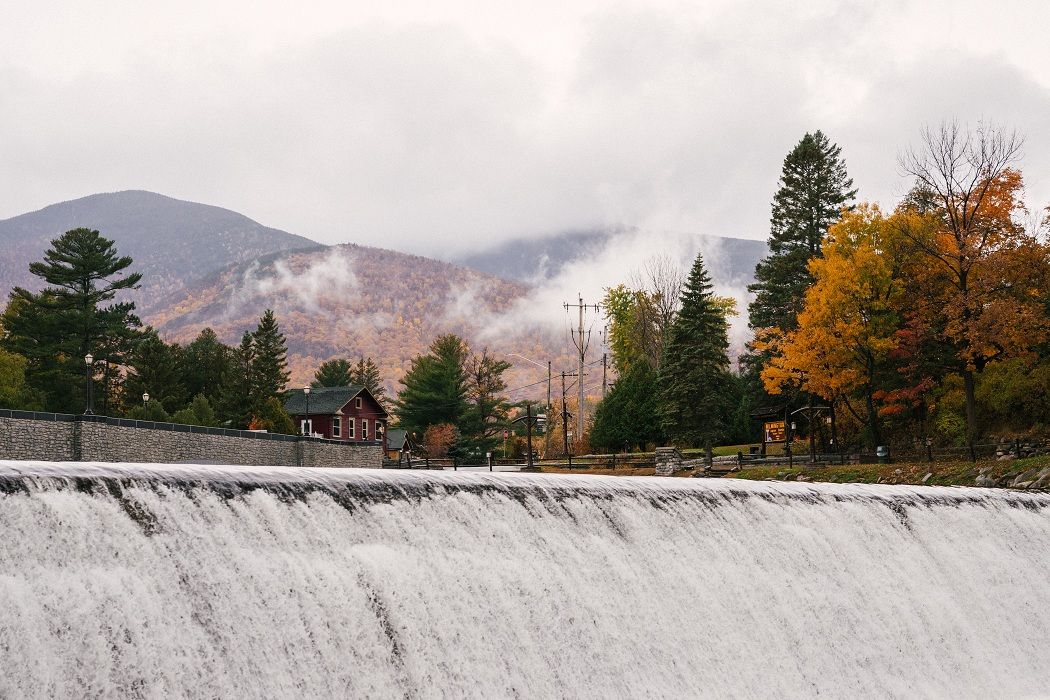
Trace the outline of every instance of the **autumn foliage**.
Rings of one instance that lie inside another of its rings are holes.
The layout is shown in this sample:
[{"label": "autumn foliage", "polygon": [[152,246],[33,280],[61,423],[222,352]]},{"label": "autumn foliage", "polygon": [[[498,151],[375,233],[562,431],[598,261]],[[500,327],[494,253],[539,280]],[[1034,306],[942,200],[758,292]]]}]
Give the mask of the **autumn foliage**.
[{"label": "autumn foliage", "polygon": [[[770,358],[760,372],[766,390],[774,395],[793,387],[844,409],[864,425],[872,445],[882,443],[887,420],[926,436],[937,429],[972,447],[982,426],[1013,423],[1014,416],[978,415],[981,409],[1007,405],[1006,395],[1016,404],[1032,405],[1025,395],[1042,395],[1047,357],[1050,249],[1043,237],[1029,226],[1021,172],[1011,166],[1016,154],[1016,138],[991,129],[970,134],[948,124],[936,132],[925,132],[925,152],[907,156],[904,168],[916,177],[916,187],[889,216],[874,205],[862,204],[828,229],[819,255],[808,263],[813,284],[807,289],[795,330],[759,329],[754,346]],[[1028,415],[1028,421],[1041,420],[1042,415]]]}]

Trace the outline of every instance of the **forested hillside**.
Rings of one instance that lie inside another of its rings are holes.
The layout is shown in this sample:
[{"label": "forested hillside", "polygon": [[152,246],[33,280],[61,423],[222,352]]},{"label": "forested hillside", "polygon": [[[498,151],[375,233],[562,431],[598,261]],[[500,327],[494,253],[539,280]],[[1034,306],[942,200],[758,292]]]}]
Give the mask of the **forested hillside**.
[{"label": "forested hillside", "polygon": [[[318,251],[289,253],[230,267],[210,276],[145,317],[167,340],[188,342],[205,327],[212,327],[224,341],[235,345],[243,332],[253,327],[262,308],[273,308],[288,340],[292,385],[305,383],[322,361],[335,357],[371,356],[378,363],[387,386],[394,389],[413,357],[425,351],[435,337],[449,332],[462,336],[479,349],[486,346],[495,352],[514,352],[540,359],[554,358],[556,367],[572,366],[565,341],[547,331],[516,324],[508,317],[528,293],[527,286],[443,262],[382,249],[345,244]],[[547,378],[540,368],[524,363],[507,374],[512,388]]]}]

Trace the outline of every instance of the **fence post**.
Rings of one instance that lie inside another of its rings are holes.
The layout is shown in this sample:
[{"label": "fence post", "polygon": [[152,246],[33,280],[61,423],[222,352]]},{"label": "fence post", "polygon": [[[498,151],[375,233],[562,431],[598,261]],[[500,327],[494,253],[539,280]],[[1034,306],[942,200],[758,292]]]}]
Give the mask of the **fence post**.
[{"label": "fence post", "polygon": [[490,472],[493,471],[493,461],[492,452],[487,452],[486,455],[487,457],[488,469]]}]

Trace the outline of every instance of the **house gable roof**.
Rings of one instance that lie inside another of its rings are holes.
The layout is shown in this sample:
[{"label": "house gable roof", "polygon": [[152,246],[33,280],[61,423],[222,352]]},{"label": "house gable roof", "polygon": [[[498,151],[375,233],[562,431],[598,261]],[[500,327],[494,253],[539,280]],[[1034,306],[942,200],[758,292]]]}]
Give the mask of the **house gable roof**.
[{"label": "house gable roof", "polygon": [[[361,395],[366,395],[379,406],[383,416],[387,416],[387,412],[366,387],[355,385],[345,387],[312,387],[309,397],[309,409],[311,414],[326,415],[336,414],[353,399]],[[307,403],[305,394],[303,389],[293,389],[288,392],[284,405],[286,411],[293,416],[306,414]]]},{"label": "house gable roof", "polygon": [[389,429],[387,433],[387,448],[391,450],[399,450],[404,447],[407,435],[407,431],[403,429]]}]

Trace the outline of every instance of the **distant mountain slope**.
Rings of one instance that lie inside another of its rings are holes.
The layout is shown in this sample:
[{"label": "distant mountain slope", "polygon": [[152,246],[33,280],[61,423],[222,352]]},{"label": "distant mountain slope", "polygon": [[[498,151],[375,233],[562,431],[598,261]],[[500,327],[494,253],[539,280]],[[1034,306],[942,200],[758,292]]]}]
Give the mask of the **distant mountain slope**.
[{"label": "distant mountain slope", "polygon": [[0,221],[0,288],[4,295],[13,285],[39,287],[37,280],[28,273],[28,263],[41,259],[51,240],[72,228],[85,227],[99,230],[107,237],[116,241],[118,251],[135,259],[134,270],[144,274],[143,287],[137,300],[144,311],[164,302],[170,294],[193,284],[225,266],[288,250],[322,247],[309,239],[264,226],[238,213],[218,207],[179,200],[146,191],[124,191],[94,195],[48,206],[40,210]]},{"label": "distant mountain slope", "polygon": [[[393,251],[354,245],[339,245],[325,249],[276,255],[267,260],[236,264],[207,277],[146,317],[167,339],[188,342],[205,327],[212,327],[224,341],[236,345],[244,331],[254,328],[263,309],[273,308],[288,342],[292,385],[302,385],[322,361],[335,357],[372,356],[377,362],[389,387],[394,388],[416,355],[423,352],[439,334],[455,333],[467,339],[477,351],[486,346],[496,353],[516,352],[532,357],[553,358],[558,366],[571,366],[567,344],[543,331],[507,322],[528,291],[527,286],[447,263]],[[537,368],[527,364],[508,375],[511,388],[540,380]]]},{"label": "distant mountain slope", "polygon": [[[715,281],[728,285],[746,284],[752,280],[756,263],[769,252],[765,241],[714,236],[648,233],[632,229],[611,229],[568,232],[544,238],[516,240],[504,243],[494,248],[454,259],[457,264],[505,278],[531,282],[556,278],[566,267],[574,263],[592,259],[605,250],[629,238],[641,238],[654,241],[650,254],[658,254],[661,250],[660,242],[690,240],[686,257],[692,257],[699,250],[718,252],[717,261],[709,260],[710,273]],[[625,261],[625,265],[642,263],[644,259]]]}]

